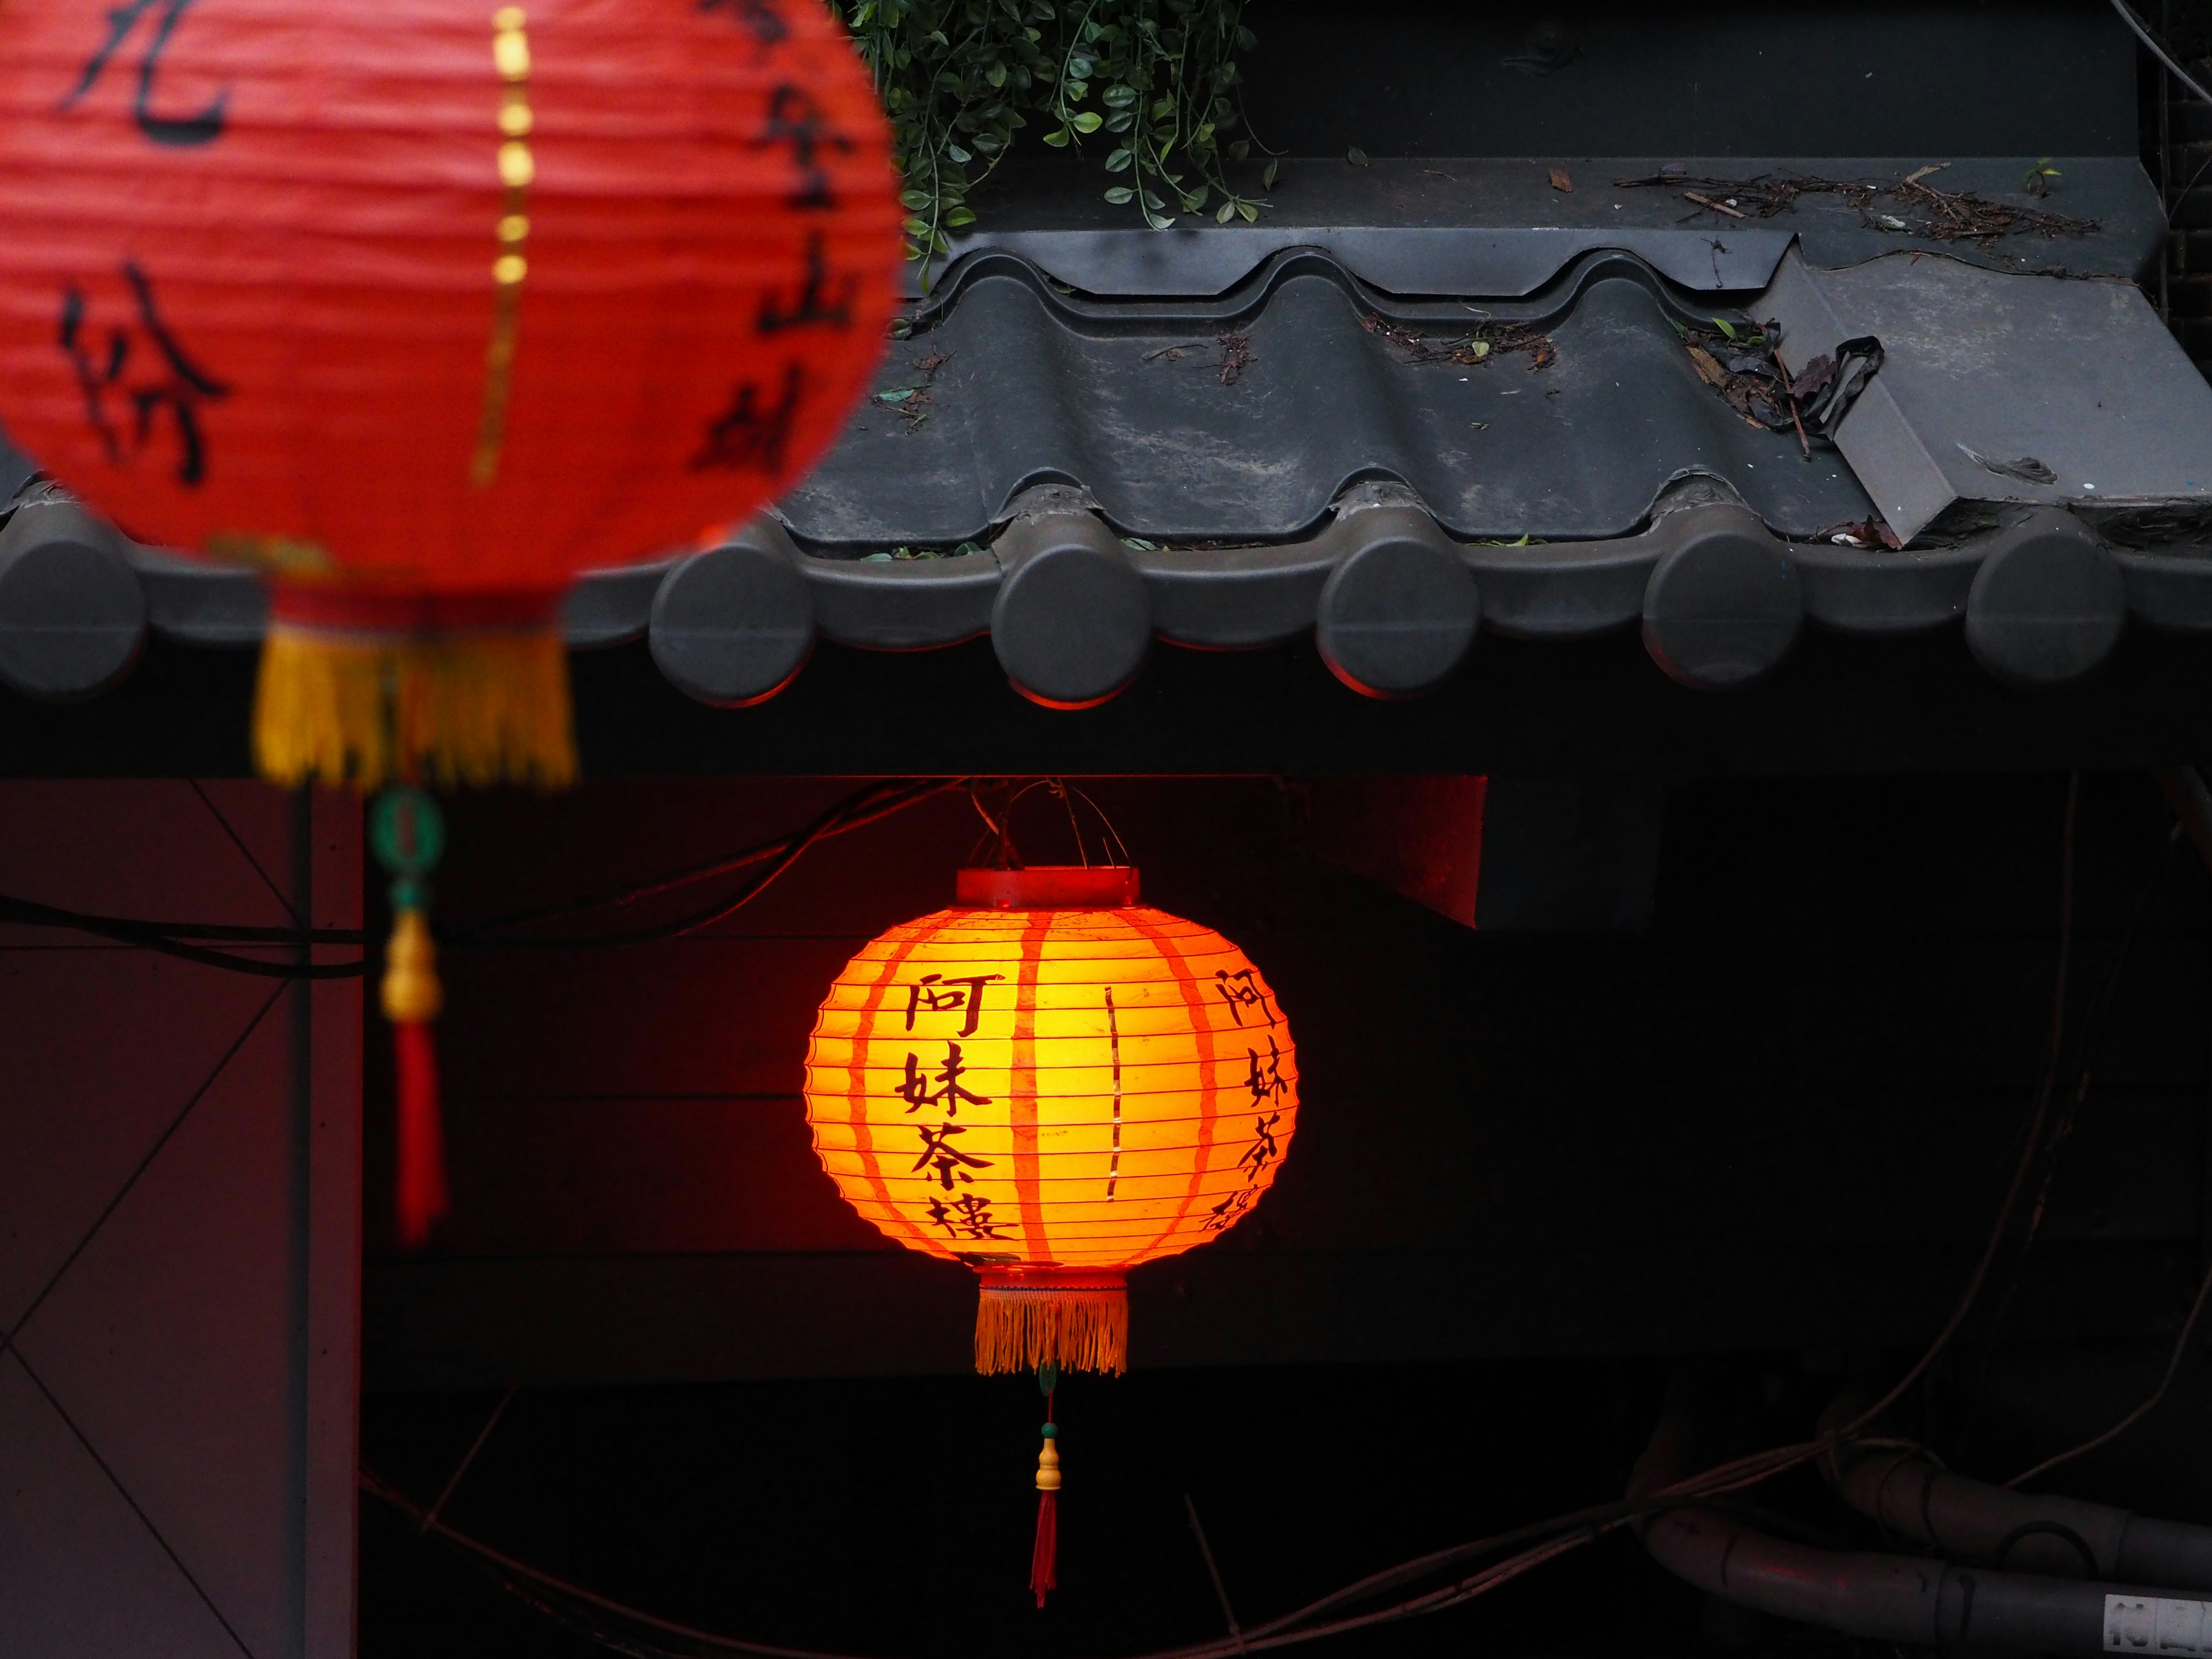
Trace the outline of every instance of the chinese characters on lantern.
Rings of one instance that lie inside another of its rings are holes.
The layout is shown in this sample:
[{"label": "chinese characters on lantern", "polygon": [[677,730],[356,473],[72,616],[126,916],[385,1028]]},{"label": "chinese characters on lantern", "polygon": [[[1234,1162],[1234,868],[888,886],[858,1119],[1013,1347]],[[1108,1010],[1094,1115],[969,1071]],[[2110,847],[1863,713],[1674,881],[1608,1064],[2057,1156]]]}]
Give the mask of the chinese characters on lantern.
[{"label": "chinese characters on lantern", "polygon": [[1215,976],[1217,991],[1227,1004],[1237,1025],[1243,1026],[1246,1009],[1255,1010],[1271,1028],[1275,1023],[1275,1017],[1256,981],[1254,970],[1246,969],[1232,974],[1227,970],[1217,970]]},{"label": "chinese characters on lantern", "polygon": [[[949,1237],[970,1240],[1002,1239],[988,1197],[957,1190],[974,1182],[972,1171],[994,1168],[995,1161],[965,1151],[954,1142],[968,1130],[957,1121],[961,1106],[988,1106],[994,1102],[969,1085],[970,1070],[960,1042],[976,1034],[990,987],[1003,981],[1000,974],[946,975],[931,972],[907,984],[904,1026],[910,1032],[923,1016],[962,1016],[957,1037],[945,1039],[942,1059],[928,1060],[919,1048],[906,1051],[902,1073],[890,1092],[903,1102],[908,1118],[927,1109],[942,1116],[914,1123],[919,1141],[913,1170],[927,1172],[945,1195],[930,1199],[926,1213]],[[1232,1226],[1257,1200],[1263,1181],[1282,1154],[1279,1135],[1285,1105],[1293,1097],[1293,1082],[1283,1073],[1284,1056],[1273,1030],[1263,1029],[1265,1047],[1246,1047],[1246,1074],[1241,1081],[1253,1111],[1251,1139],[1234,1164],[1242,1184],[1207,1209],[1201,1229],[1216,1233]],[[1252,970],[1217,974],[1217,991],[1241,1025],[1249,1010],[1273,1027],[1277,1020]],[[1111,988],[1102,997],[1108,1018],[1115,1085],[1112,1148],[1106,1196],[1113,1198],[1121,1159],[1120,1030]]]},{"label": "chinese characters on lantern", "polygon": [[897,1091],[907,1103],[908,1115],[922,1106],[941,1106],[948,1118],[957,1117],[959,1104],[988,1105],[991,1098],[970,1091],[959,1082],[967,1071],[958,1042],[948,1042],[945,1061],[933,1073],[924,1070],[916,1054],[911,1051],[906,1055],[904,1078]]},{"label": "chinese characters on lantern", "polygon": [[229,388],[194,362],[162,319],[151,282],[137,263],[125,262],[121,273],[133,299],[131,325],[110,325],[101,339],[90,322],[90,300],[84,290],[71,283],[64,290],[58,342],[72,365],[91,424],[112,462],[120,465],[125,460],[125,428],[128,428],[130,453],[143,453],[153,441],[159,418],[166,414],[177,441],[176,478],[185,487],[197,487],[206,477],[207,458],[200,415],[201,404],[228,397]]},{"label": "chinese characters on lantern", "polygon": [[87,62],[78,82],[60,105],[64,111],[76,106],[98,85],[112,60],[144,17],[158,11],[137,67],[133,118],[141,131],[151,142],[176,148],[209,144],[222,133],[229,91],[225,88],[200,113],[185,118],[154,115],[150,107],[163,56],[179,24],[194,0],[127,0],[107,11],[108,36]]},{"label": "chinese characters on lantern", "polygon": [[1247,1048],[1249,1068],[1245,1086],[1255,1109],[1253,1141],[1240,1158],[1237,1167],[1244,1175],[1244,1184],[1211,1207],[1204,1228],[1209,1231],[1226,1231],[1255,1202],[1263,1175],[1280,1157],[1276,1131],[1282,1119],[1279,1103],[1291,1096],[1291,1083],[1282,1075],[1280,1052],[1272,1034],[1267,1039],[1267,1055],[1264,1060],[1256,1048]]},{"label": "chinese characters on lantern", "polygon": [[698,0],[698,9],[702,13],[726,13],[738,26],[749,31],[763,51],[779,45],[789,36],[789,25],[770,0]]},{"label": "chinese characters on lantern", "polygon": [[[952,1143],[967,1131],[955,1121],[961,1105],[989,1106],[992,1098],[973,1091],[963,1080],[969,1071],[958,1039],[947,1039],[942,1061],[933,1066],[913,1048],[905,1054],[903,1074],[893,1092],[904,1102],[908,1116],[927,1107],[942,1112],[943,1121],[915,1123],[920,1142],[914,1171],[931,1170],[945,1196],[931,1198],[926,1212],[949,1237],[973,1240],[1001,1239],[988,1198],[972,1193],[957,1193],[956,1184],[973,1185],[972,1170],[990,1169],[995,1161],[968,1152]],[[1002,976],[995,975],[945,977],[930,973],[909,986],[905,1026],[910,1031],[919,1014],[965,1014],[959,1037],[973,1036],[981,1015],[985,987]]]},{"label": "chinese characters on lantern", "polygon": [[[772,393],[757,380],[737,385],[725,411],[708,424],[703,442],[689,463],[690,470],[781,473],[806,392],[806,379],[799,362],[787,364],[779,391]],[[804,86],[787,82],[774,88],[756,150],[787,150],[793,177],[785,204],[793,210],[810,214],[833,211],[840,206],[824,158],[854,154],[854,139],[833,125],[821,102]],[[849,331],[862,279],[858,272],[846,271],[832,276],[825,233],[812,229],[807,236],[803,270],[789,290],[772,290],[762,297],[756,316],[756,332],[765,338],[804,326]],[[788,29],[782,15],[764,0],[700,0],[701,11],[729,10],[766,50],[781,43]]]},{"label": "chinese characters on lantern", "polygon": [[917,1014],[964,1011],[966,1016],[958,1036],[963,1038],[975,1036],[981,1013],[985,986],[1002,980],[1004,975],[994,974],[947,979],[937,974],[927,974],[910,987],[906,1017],[906,1030],[912,1031]]},{"label": "chinese characters on lantern", "polygon": [[737,390],[728,410],[708,426],[705,443],[690,463],[691,470],[756,471],[774,475],[781,474],[803,395],[804,370],[795,362],[787,368],[780,399],[773,405],[763,405],[757,384],[748,380]]}]

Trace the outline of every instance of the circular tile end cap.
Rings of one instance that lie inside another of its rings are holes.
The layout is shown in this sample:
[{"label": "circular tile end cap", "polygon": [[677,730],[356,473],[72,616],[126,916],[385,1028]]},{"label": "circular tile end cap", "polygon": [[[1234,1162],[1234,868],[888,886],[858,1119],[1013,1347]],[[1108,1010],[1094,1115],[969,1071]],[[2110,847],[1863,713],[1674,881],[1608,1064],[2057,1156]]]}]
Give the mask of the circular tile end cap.
[{"label": "circular tile end cap", "polygon": [[1417,535],[1389,534],[1360,546],[1332,572],[1318,599],[1315,640],[1323,660],[1340,681],[1364,696],[1387,701],[1416,696],[1435,689],[1461,665],[1473,645],[1480,617],[1480,595],[1473,575],[1451,551]]},{"label": "circular tile end cap", "polygon": [[1969,591],[1966,630],[1970,652],[1988,672],[2018,689],[2039,689],[2063,684],[2086,674],[2110,655],[2124,628],[2127,599],[2125,580],[2117,563],[2069,514],[2043,514],[2002,536],[1984,561]]},{"label": "circular tile end cap", "polygon": [[765,701],[783,690],[807,663],[816,637],[811,602],[804,578],[786,556],[739,541],[695,556],[669,571],[653,597],[649,622],[650,650],[665,677],[688,696],[714,707],[743,708]]},{"label": "circular tile end cap", "polygon": [[43,701],[64,702],[94,696],[119,681],[135,663],[145,640],[149,618],[143,591],[105,526],[74,507],[46,507],[18,513],[0,538],[0,680],[20,694]]},{"label": "circular tile end cap", "polygon": [[1802,629],[1805,612],[1801,580],[1783,547],[1760,528],[1731,525],[1696,532],[1657,562],[1646,586],[1642,635],[1649,654],[1668,676],[1694,690],[1724,690],[1747,687],[1769,674],[1786,658]]},{"label": "circular tile end cap", "polygon": [[1149,602],[1141,578],[1127,560],[1082,538],[1051,543],[1018,563],[1001,581],[993,609],[991,632],[995,653],[1016,690],[1032,702],[1055,709],[1082,709],[1107,702],[1133,681],[1145,662],[1152,635]]}]

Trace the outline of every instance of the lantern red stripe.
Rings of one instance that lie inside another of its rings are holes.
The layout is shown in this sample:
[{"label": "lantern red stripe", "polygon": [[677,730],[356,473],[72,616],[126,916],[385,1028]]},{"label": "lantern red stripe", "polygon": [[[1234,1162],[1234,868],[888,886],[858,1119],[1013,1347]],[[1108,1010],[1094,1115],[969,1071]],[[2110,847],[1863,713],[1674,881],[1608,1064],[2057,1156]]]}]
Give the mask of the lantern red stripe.
[{"label": "lantern red stripe", "polygon": [[[867,1119],[863,1073],[856,1070],[847,1099],[847,1121],[852,1131],[866,1177],[882,1204],[891,1207],[890,1192],[872,1147],[872,1139]],[[908,939],[896,945],[883,963],[883,971],[869,990],[867,1012],[872,1015],[918,939]],[[902,1211],[892,1212],[902,1230],[927,1249],[933,1243],[913,1220]]]},{"label": "lantern red stripe", "polygon": [[[1180,946],[1182,942],[1148,921],[1131,915],[1127,924],[1153,940],[1175,975],[1189,1011],[1203,1069],[1210,1075],[1215,1057],[1212,1030],[1206,1012],[1203,995]],[[1172,1223],[1153,1241],[1155,1249],[1185,1223],[1201,1194],[1202,1184],[1214,1141],[1214,1122],[1218,1112],[1218,1086],[1210,1078],[1200,1089],[1200,1136],[1186,1199]]]}]

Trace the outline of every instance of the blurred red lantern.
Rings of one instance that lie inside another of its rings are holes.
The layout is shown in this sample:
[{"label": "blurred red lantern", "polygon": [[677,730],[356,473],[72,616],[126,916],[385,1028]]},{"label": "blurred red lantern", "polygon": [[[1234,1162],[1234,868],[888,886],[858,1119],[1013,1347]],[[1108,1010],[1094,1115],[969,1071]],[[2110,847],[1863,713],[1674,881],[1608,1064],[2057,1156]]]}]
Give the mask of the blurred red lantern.
[{"label": "blurred red lantern", "polygon": [[276,779],[563,780],[574,769],[556,609],[576,572],[667,551],[773,499],[832,441],[874,367],[893,307],[902,236],[886,124],[848,40],[817,0],[535,0],[526,8],[443,0],[9,0],[0,7],[0,413],[13,441],[137,538],[257,565],[275,594],[255,736],[262,768]]}]

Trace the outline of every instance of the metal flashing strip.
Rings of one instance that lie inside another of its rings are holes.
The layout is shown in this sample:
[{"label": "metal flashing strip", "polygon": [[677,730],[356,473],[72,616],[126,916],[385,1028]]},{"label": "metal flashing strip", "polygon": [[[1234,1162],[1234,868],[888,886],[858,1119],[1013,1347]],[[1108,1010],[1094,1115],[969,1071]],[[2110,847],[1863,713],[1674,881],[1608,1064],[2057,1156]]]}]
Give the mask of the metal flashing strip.
[{"label": "metal flashing strip", "polygon": [[1781,356],[1796,374],[1847,337],[1872,336],[1882,342],[1883,362],[1835,431],[1835,443],[1899,539],[1909,542],[1959,503],[2115,507],[2129,503],[2212,507],[2212,392],[2133,283],[2001,274],[1950,259],[1895,254],[1844,270],[1821,270],[1792,252],[1752,311],[1782,323]]}]

